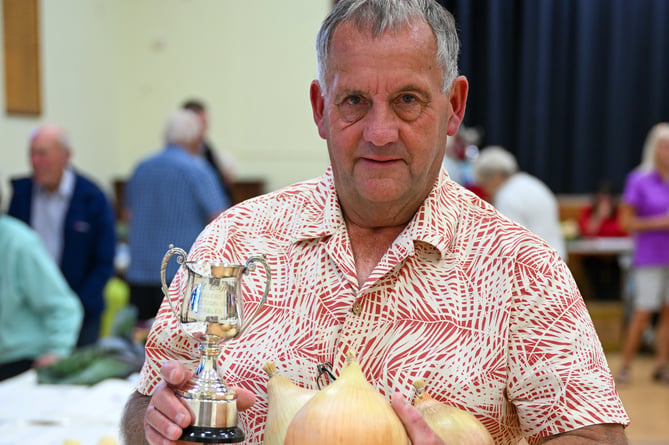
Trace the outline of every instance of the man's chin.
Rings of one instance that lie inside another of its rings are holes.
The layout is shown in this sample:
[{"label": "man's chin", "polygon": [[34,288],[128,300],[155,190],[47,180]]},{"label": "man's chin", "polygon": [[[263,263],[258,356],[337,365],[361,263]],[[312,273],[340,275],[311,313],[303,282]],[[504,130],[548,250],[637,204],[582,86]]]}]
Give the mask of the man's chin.
[{"label": "man's chin", "polygon": [[380,206],[389,205],[393,205],[399,202],[401,202],[403,194],[397,192],[393,190],[385,190],[367,190],[363,191],[360,195],[362,201],[368,205]]}]

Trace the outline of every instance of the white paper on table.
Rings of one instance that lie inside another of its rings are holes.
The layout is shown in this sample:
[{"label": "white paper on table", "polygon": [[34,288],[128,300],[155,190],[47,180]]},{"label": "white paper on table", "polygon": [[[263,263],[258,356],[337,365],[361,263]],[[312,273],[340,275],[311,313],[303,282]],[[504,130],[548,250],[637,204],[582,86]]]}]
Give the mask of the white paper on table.
[{"label": "white paper on table", "polygon": [[103,436],[108,435],[118,440],[119,423],[125,403],[135,387],[132,380],[109,379],[91,387],[76,385],[41,385],[37,383],[36,373],[32,370],[0,383],[0,398],[3,402],[0,406],[0,445],[32,445],[37,443],[47,445],[62,445],[67,438],[77,440],[83,445],[95,445]]}]

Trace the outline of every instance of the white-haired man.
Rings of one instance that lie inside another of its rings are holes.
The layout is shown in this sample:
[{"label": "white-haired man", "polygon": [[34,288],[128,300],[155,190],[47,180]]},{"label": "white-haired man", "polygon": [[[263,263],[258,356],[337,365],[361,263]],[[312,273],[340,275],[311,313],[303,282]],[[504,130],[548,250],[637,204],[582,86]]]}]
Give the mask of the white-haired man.
[{"label": "white-haired man", "polygon": [[[203,133],[202,123],[192,111],[178,110],[169,117],[164,128],[164,148],[159,152],[141,161],[127,183],[125,193],[125,217],[129,223],[129,235],[130,263],[126,276],[130,289],[130,303],[138,308],[138,319],[143,322],[151,319],[155,316],[163,297],[160,287],[159,270],[162,257],[170,244],[187,248],[191,245],[207,223],[229,206],[229,201],[218,185],[215,171],[198,155]],[[168,279],[176,271],[168,268]]]},{"label": "white-haired man", "polygon": [[[518,444],[525,437],[530,444],[617,445],[626,443],[622,426],[628,422],[587,310],[565,263],[534,234],[500,215],[496,210],[448,178],[442,166],[447,135],[454,136],[464,115],[468,81],[457,73],[458,35],[453,18],[435,0],[339,0],[318,34],[319,78],[311,83],[310,94],[313,116],[320,136],[326,140],[331,165],[322,176],[240,203],[209,224],[190,250],[189,260],[237,263],[258,252],[265,254],[272,271],[272,285],[266,301],[240,341],[225,342],[220,360],[227,381],[238,390],[239,425],[246,435],[245,445],[262,445],[268,410],[267,379],[261,364],[270,360],[280,363],[282,374],[303,388],[315,388],[321,363],[331,362],[334,375],[340,375],[348,352],[356,351],[366,379],[390,401],[414,445],[444,445],[415,408],[405,402],[413,393],[410,382],[424,377],[433,397],[474,413],[489,431],[497,444]],[[185,433],[184,440],[211,437],[207,422],[188,408],[173,391],[187,382],[199,355],[190,338],[179,330],[166,300],[149,333],[143,370],[123,416],[122,426],[127,444],[174,444]],[[259,279],[243,294],[247,314],[260,307]],[[168,296],[176,305],[186,289],[183,268],[174,278]],[[233,408],[218,416],[226,433],[236,432]],[[371,428],[376,419],[370,416],[359,419]],[[306,435],[300,443],[310,445],[316,443]]]},{"label": "white-haired man", "polygon": [[561,258],[566,259],[566,248],[564,239],[560,228],[557,199],[549,188],[539,179],[525,172],[519,171],[516,159],[511,153],[499,146],[491,146],[483,149],[473,165],[477,182],[484,190],[496,208],[504,215],[513,221],[519,223],[538,235],[557,251]]},{"label": "white-haired man", "polygon": [[116,242],[115,216],[108,198],[95,182],[76,170],[71,164],[72,149],[66,131],[60,126],[53,124],[45,124],[32,133],[29,142],[32,176],[12,180],[13,191],[8,213],[30,225],[40,236],[49,254],[59,266],[68,284],[80,298],[84,308],[84,318],[76,345],[81,346],[95,343],[99,337],[101,317],[105,306],[103,291],[106,284],[114,273],[114,257]]}]

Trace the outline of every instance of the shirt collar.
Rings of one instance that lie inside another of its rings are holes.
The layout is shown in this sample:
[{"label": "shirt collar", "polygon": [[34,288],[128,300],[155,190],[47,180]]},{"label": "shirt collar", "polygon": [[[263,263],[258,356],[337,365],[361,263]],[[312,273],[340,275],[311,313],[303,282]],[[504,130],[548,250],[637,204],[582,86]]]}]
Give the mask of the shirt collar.
[{"label": "shirt collar", "polygon": [[55,197],[59,197],[65,199],[69,199],[73,195],[75,184],[75,175],[71,168],[67,167],[63,172],[59,186],[57,190],[53,193],[49,193],[47,189],[39,185],[35,184],[38,193],[45,196]]},{"label": "shirt collar", "polygon": [[[442,258],[446,255],[457,227],[460,213],[460,209],[456,202],[461,202],[462,188],[450,180],[444,168],[442,167],[434,186],[423,203],[407,226],[399,236],[396,242],[409,243],[407,247],[413,250],[413,242],[426,242],[438,249],[441,254]],[[313,188],[313,199],[305,201],[299,225],[293,231],[294,241],[308,239],[328,237],[340,230],[345,230],[345,224],[335,189],[332,169],[330,166],[321,177],[315,180],[317,185]]]},{"label": "shirt collar", "polygon": [[295,241],[306,239],[320,238],[330,236],[338,230],[345,228],[345,224],[335,189],[332,168],[330,166],[321,177],[315,179],[315,187],[311,188],[313,195],[305,198],[305,200],[299,224],[295,228],[293,234]]},{"label": "shirt collar", "polygon": [[441,252],[442,259],[446,256],[456,232],[461,214],[461,206],[467,202],[463,195],[464,189],[449,178],[445,170],[442,166],[434,186],[423,203],[405,229],[403,234],[414,242],[423,242],[431,245]]}]

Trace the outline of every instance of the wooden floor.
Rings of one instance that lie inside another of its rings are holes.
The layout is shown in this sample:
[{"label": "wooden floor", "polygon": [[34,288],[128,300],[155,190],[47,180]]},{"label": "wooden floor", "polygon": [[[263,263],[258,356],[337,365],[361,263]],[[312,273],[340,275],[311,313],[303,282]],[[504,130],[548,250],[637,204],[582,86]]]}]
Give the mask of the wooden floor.
[{"label": "wooden floor", "polygon": [[[651,355],[640,355],[635,359],[632,370],[632,377],[630,383],[617,388],[632,423],[626,430],[630,445],[669,445],[669,384],[662,384],[653,382],[651,376],[653,369],[653,360]],[[611,369],[615,373],[619,366],[619,353],[609,353],[607,357]]]}]

